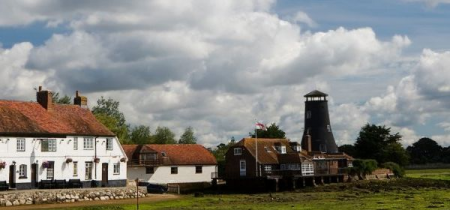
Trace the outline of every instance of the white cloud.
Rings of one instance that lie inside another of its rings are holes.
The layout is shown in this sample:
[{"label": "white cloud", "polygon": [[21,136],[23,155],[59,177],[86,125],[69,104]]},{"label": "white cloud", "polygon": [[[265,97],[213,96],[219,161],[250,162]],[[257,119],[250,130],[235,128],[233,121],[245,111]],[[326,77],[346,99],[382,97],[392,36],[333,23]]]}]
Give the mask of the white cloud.
[{"label": "white cloud", "polygon": [[312,19],[311,19],[307,13],[300,11],[298,11],[292,19],[293,22],[298,23],[304,23],[308,25],[309,27],[313,27],[317,26],[317,23]]},{"label": "white cloud", "polygon": [[331,110],[330,118],[337,145],[349,144],[353,144],[355,141],[360,129],[367,123],[369,122],[370,116],[362,110],[362,108],[354,104],[342,104]]},{"label": "white cloud", "polygon": [[27,61],[29,54],[33,47],[31,43],[25,42],[16,44],[9,49],[4,49],[0,48],[0,90],[0,99],[21,99],[25,98],[34,97],[34,92],[33,88],[37,88],[45,79],[47,75],[52,73],[43,73],[23,68]]},{"label": "white cloud", "polygon": [[[292,22],[280,19],[277,15],[270,12],[274,1],[176,1],[87,1],[65,2],[48,0],[36,3],[25,1],[6,1],[14,10],[0,9],[0,25],[23,25],[38,21],[46,22],[48,27],[64,25],[72,29],[68,33],[54,35],[42,45],[34,47],[27,43],[16,44],[12,49],[1,49],[0,60],[2,88],[11,88],[0,93],[2,98],[9,97],[29,100],[34,98],[34,92],[30,89],[41,84],[61,93],[71,93],[78,89],[89,97],[91,107],[101,95],[120,101],[128,121],[133,124],[145,124],[154,129],[158,126],[168,126],[180,134],[186,126],[193,126],[202,144],[213,146],[230,138],[246,136],[252,130],[255,119],[278,123],[292,140],[300,141],[303,130],[304,94],[314,89],[338,92],[336,79],[343,79],[340,86],[345,86],[355,78],[369,75],[374,78],[373,82],[385,84],[384,78],[394,63],[403,63],[402,50],[411,44],[409,37],[396,35],[387,41],[380,40],[370,27],[351,29],[341,27],[334,30],[314,32],[302,32],[296,22],[302,22],[312,26],[316,24],[306,13],[298,12]],[[425,49],[417,65],[397,84],[389,84],[386,93],[379,96],[371,96],[358,89],[346,94],[363,99],[335,105],[331,96],[330,103],[331,122],[338,144],[353,143],[361,126],[378,118],[393,126],[397,126],[408,138],[407,142],[416,137],[415,131],[407,127],[416,123],[425,123],[432,113],[442,113],[448,103],[444,96],[450,88],[448,69],[449,53],[438,53]]]}]

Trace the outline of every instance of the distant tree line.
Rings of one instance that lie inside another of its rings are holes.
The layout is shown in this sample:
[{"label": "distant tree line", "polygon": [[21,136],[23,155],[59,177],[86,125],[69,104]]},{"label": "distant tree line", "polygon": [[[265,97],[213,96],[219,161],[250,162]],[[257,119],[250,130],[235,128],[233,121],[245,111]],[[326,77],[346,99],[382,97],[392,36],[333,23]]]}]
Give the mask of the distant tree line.
[{"label": "distant tree line", "polygon": [[401,136],[399,133],[391,134],[389,127],[366,124],[362,128],[354,145],[347,144],[339,147],[339,151],[344,152],[356,158],[365,159],[374,159],[379,163],[393,162],[403,166],[410,164],[419,164],[442,163],[450,163],[450,147],[442,147],[435,141],[427,137],[419,139],[418,141],[409,146],[405,149],[400,145]]}]

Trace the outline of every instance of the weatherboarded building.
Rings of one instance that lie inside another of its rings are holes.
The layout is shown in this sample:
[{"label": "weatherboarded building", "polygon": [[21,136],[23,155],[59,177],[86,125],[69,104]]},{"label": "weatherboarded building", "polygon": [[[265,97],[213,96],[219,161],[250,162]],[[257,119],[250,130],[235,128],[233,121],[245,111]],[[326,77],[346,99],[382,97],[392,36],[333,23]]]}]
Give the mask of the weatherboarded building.
[{"label": "weatherboarded building", "polygon": [[274,189],[277,190],[280,188],[289,189],[310,185],[344,181],[347,175],[345,168],[352,166],[353,157],[341,152],[339,152],[333,136],[328,111],[326,96],[328,95],[316,90],[305,95],[305,130],[301,144],[284,139],[245,138],[229,148],[226,154],[225,175],[224,179],[229,187],[248,190]]},{"label": "weatherboarded building", "polygon": [[125,151],[129,160],[128,163],[128,171],[127,173],[128,179],[133,180],[137,178],[141,181],[157,184],[166,184],[203,183],[211,183],[212,177],[217,171],[217,162],[214,156],[207,149],[200,145],[194,144],[148,144],[144,145],[122,145]]},{"label": "weatherboarded building", "polygon": [[76,94],[74,105],[56,104],[52,102],[52,93],[39,87],[37,94],[37,102],[31,102],[0,100],[0,181],[6,181],[10,188],[17,189],[50,188],[104,186],[126,186],[126,156],[116,136],[95,118],[87,107],[87,98]]}]

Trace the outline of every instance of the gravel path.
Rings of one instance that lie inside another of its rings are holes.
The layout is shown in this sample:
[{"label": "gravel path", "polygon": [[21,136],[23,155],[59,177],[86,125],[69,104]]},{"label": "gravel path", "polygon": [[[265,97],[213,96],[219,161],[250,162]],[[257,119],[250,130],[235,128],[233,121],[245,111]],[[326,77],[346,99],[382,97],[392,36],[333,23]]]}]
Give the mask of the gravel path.
[{"label": "gravel path", "polygon": [[[71,203],[48,204],[36,205],[27,205],[17,206],[5,207],[1,207],[1,210],[24,210],[45,209],[64,208],[71,207],[75,207],[96,206],[100,205],[123,204],[134,204],[136,203],[136,199],[123,199],[122,200],[118,200],[96,201],[83,201]],[[161,201],[175,199],[179,198],[179,196],[178,195],[170,194],[151,194],[151,195],[144,198],[139,198],[140,203],[141,202],[146,203],[153,201]]]}]

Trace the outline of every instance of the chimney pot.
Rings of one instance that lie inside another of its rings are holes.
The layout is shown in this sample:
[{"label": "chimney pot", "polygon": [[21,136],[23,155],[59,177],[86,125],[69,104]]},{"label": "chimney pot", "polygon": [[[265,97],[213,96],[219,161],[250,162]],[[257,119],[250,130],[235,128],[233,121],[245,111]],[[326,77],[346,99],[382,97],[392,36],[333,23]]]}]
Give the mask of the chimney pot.
[{"label": "chimney pot", "polygon": [[44,108],[47,110],[51,110],[53,105],[52,98],[52,92],[51,92],[47,90],[42,90],[42,86],[39,86],[39,90],[36,94],[37,98],[37,102]]},{"label": "chimney pot", "polygon": [[87,108],[87,97],[83,96],[82,97],[77,89],[76,94],[76,95],[74,99],[74,104],[80,106],[82,108]]}]

